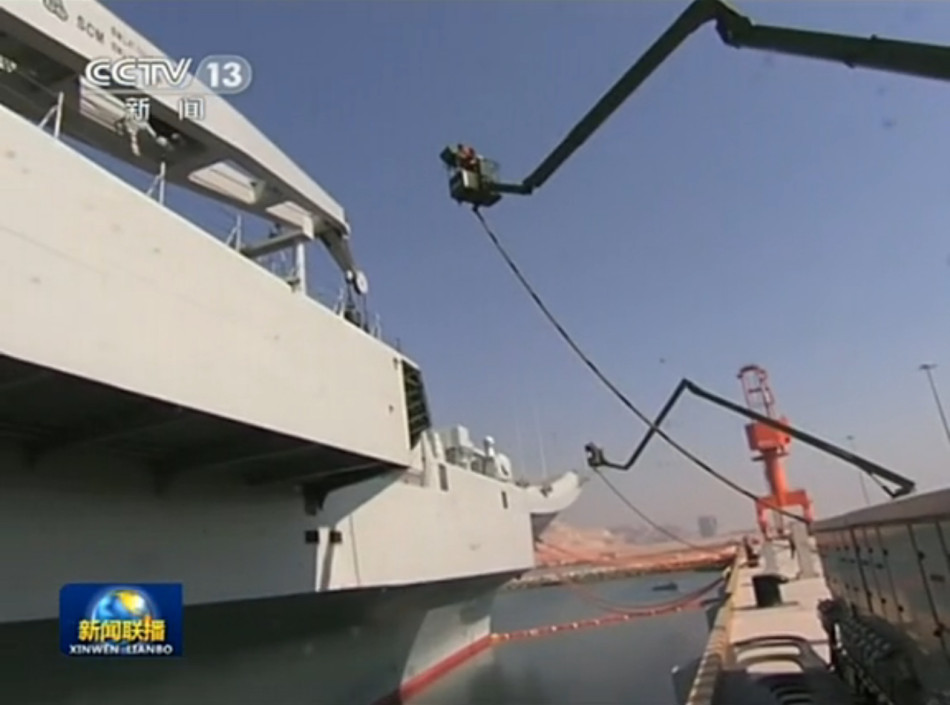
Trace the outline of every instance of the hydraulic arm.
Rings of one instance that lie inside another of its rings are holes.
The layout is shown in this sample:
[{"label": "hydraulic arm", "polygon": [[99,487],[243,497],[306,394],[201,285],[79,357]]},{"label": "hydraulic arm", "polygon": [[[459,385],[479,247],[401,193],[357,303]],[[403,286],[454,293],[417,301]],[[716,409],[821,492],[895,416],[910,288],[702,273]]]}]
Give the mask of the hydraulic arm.
[{"label": "hydraulic arm", "polygon": [[684,392],[689,392],[718,406],[743,416],[756,423],[779,432],[850,464],[876,480],[882,480],[896,486],[893,490],[879,483],[882,489],[892,498],[908,495],[914,491],[915,483],[906,477],[810,434],[790,426],[786,422],[758,412],[707,391],[688,379],[683,379],[663,407],[631,456],[625,463],[619,464],[606,460],[602,449],[591,443],[586,446],[588,465],[593,468],[606,467],[623,470],[629,470],[639,459],[649,443],[658,432],[662,424]]},{"label": "hydraulic arm", "polygon": [[718,34],[724,43],[735,48],[751,48],[842,63],[851,68],[860,67],[941,80],[950,80],[950,47],[872,37],[868,38],[755,24],[748,18],[721,0],[694,0],[666,31],[571,130],[556,148],[521,183],[504,183],[497,178],[497,165],[466,146],[448,147],[439,155],[450,171],[450,193],[454,200],[478,207],[494,205],[504,193],[529,195],[546,182],[562,165],[691,34],[707,23],[714,22]]}]

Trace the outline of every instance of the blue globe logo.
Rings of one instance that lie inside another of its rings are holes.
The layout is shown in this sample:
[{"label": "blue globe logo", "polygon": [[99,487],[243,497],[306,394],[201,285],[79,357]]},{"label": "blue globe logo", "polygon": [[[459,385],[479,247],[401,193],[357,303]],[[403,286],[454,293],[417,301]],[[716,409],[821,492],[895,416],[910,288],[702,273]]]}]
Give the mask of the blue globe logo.
[{"label": "blue globe logo", "polygon": [[140,591],[128,588],[112,589],[94,603],[90,615],[90,619],[100,621],[108,621],[143,620],[147,617],[152,618],[158,617],[148,596]]},{"label": "blue globe logo", "polygon": [[[141,591],[130,588],[117,588],[108,591],[93,602],[89,611],[89,619],[100,623],[107,622],[113,623],[134,621],[139,623],[160,617],[149,596]],[[115,639],[116,634],[107,640],[118,645],[128,645],[128,639]]]}]

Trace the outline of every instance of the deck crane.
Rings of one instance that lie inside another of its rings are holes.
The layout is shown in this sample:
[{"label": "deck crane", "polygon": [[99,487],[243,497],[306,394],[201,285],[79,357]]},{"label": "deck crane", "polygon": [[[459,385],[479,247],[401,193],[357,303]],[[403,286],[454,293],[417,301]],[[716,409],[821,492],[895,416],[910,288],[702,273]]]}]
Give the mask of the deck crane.
[{"label": "deck crane", "polygon": [[545,183],[564,163],[687,38],[705,24],[714,22],[718,34],[724,43],[735,48],[749,48],[842,63],[851,68],[860,67],[941,80],[950,80],[950,47],[872,37],[868,38],[756,24],[721,0],[694,0],[661,36],[572,129],[547,157],[520,183],[507,183],[499,180],[497,164],[464,145],[446,147],[439,155],[449,170],[450,195],[455,201],[478,207],[488,207],[499,201],[503,194],[530,195]]}]

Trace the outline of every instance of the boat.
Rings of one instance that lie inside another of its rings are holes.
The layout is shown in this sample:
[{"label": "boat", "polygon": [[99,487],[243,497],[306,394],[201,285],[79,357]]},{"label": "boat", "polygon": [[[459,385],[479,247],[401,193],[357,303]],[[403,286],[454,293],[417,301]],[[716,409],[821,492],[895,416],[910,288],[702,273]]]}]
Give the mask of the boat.
[{"label": "boat", "polygon": [[652,591],[678,591],[678,584],[673,581],[657,584],[652,587]]},{"label": "boat", "polygon": [[[579,497],[582,481],[575,471],[540,485],[515,482],[511,460],[488,439],[477,445],[463,426],[434,429],[421,367],[383,339],[366,306],[367,278],[358,268],[345,211],[329,194],[222,97],[195,82],[204,115],[186,115],[175,94],[144,88],[149,114],[130,113],[128,100],[83,78],[92,58],[164,57],[147,39],[94,0],[0,0],[0,374],[0,513],[7,528],[0,537],[0,642],[4,647],[4,696],[19,705],[34,703],[126,702],[131,688],[138,703],[181,702],[368,704],[403,697],[489,643],[491,599],[503,584],[534,567],[534,540],[542,527]],[[58,592],[66,582],[182,582],[185,606],[184,659],[56,659]],[[228,236],[217,237],[176,212],[171,185],[229,207],[238,215]],[[340,268],[343,294],[329,306],[308,295],[306,254],[319,242]],[[149,189],[135,187],[116,174],[131,166],[151,176]]]}]

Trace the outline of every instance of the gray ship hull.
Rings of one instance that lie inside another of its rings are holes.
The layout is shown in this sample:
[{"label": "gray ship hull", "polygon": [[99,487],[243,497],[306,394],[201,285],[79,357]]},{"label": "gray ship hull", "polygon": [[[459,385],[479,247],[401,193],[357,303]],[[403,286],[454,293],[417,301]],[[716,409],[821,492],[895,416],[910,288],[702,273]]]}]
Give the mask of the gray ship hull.
[{"label": "gray ship hull", "polygon": [[[195,149],[196,162],[168,163],[169,152],[137,152],[97,91],[63,92],[56,103],[56,117],[41,130],[30,95],[0,96],[0,183],[4,184],[0,299],[24,305],[0,306],[0,514],[7,530],[0,533],[0,675],[5,701],[18,704],[147,703],[361,705],[417,684],[488,641],[491,599],[498,586],[534,566],[531,516],[559,512],[576,498],[580,484],[569,474],[560,493],[517,486],[501,475],[453,462],[433,431],[419,367],[383,341],[269,272],[244,249],[220,241],[167,207],[163,189],[145,194],[74,149],[63,133],[174,181],[202,177],[199,193],[226,182],[233,162],[253,170],[253,177],[231,193],[252,211],[292,211],[306,190],[294,238],[324,239],[328,197],[239,114],[216,113],[215,125],[180,120],[156,95],[152,114]],[[58,655],[56,594],[65,583],[182,582],[186,607],[185,658],[173,661],[77,660]],[[0,1],[6,88],[20,86],[38,70],[52,70],[61,85],[104,47],[50,10],[59,4]],[[138,38],[97,2],[85,2],[84,20]],[[50,184],[62,184],[50,209]]]},{"label": "gray ship hull", "polygon": [[236,602],[187,608],[185,618],[185,657],[178,659],[141,661],[69,658],[58,655],[57,620],[43,620],[0,625],[5,701],[22,705],[86,705],[124,705],[131,700],[138,705],[205,705],[209,703],[295,705],[377,705],[400,702],[399,692],[416,690],[489,644],[491,607],[497,588],[516,574],[510,572],[459,580],[398,587],[345,590],[334,593]]}]

